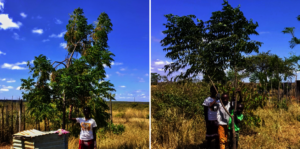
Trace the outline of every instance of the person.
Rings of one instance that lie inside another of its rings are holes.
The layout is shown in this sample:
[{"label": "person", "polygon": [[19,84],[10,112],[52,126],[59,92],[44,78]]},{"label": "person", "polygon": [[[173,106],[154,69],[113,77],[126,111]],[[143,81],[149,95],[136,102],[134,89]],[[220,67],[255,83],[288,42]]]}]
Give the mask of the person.
[{"label": "person", "polygon": [[[243,116],[242,112],[244,108],[244,105],[242,103],[242,98],[240,89],[237,90],[237,91],[239,94],[240,99],[241,100],[237,101],[237,112],[234,112],[234,104],[231,104],[230,113],[232,116],[234,113],[234,128],[236,136],[235,139],[236,137],[236,148],[238,148],[239,134],[240,129],[239,125],[242,120],[243,120]],[[232,121],[231,117],[230,117],[228,125],[230,126],[228,127],[229,133],[229,137],[231,141],[233,136],[232,131]],[[230,142],[230,148],[232,148],[233,144],[233,142]],[[234,100],[233,100],[232,103],[236,101]]]},{"label": "person", "polygon": [[211,141],[215,138],[217,141],[218,143],[218,130],[217,115],[217,111],[214,110],[213,106],[219,103],[219,101],[216,97],[217,91],[216,89],[219,89],[216,87],[215,89],[214,86],[211,86],[210,89],[210,97],[206,98],[203,103],[204,109],[204,113],[206,125],[206,139],[208,147],[209,148],[211,148]]},{"label": "person", "polygon": [[228,147],[228,125],[229,117],[230,117],[226,111],[225,110],[229,111],[230,105],[228,102],[229,98],[229,95],[227,93],[223,93],[221,99],[223,104],[225,108],[225,109],[223,107],[221,103],[219,103],[219,108],[217,112],[218,130],[219,139],[220,149],[224,149]]},{"label": "person", "polygon": [[94,119],[90,118],[90,108],[85,106],[83,110],[84,118],[72,118],[71,114],[72,112],[73,105],[70,105],[69,120],[73,121],[71,122],[76,122],[80,124],[81,128],[79,143],[79,149],[96,149],[96,129],[97,125]]}]

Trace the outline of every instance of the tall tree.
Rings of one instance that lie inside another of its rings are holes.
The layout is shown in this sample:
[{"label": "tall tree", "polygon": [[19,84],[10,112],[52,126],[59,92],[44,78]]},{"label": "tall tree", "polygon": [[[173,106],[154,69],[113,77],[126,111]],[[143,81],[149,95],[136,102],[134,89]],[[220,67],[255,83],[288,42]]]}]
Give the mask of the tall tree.
[{"label": "tall tree", "polygon": [[[168,76],[180,69],[187,67],[187,71],[181,73],[178,77],[184,78],[193,77],[201,73],[208,75],[214,74],[216,70],[223,71],[228,67],[235,71],[235,79],[237,75],[238,67],[241,67],[246,64],[242,53],[249,54],[247,53],[257,52],[262,43],[257,41],[250,40],[250,34],[258,35],[256,28],[258,27],[258,23],[253,23],[253,20],[248,21],[243,14],[239,7],[233,8],[228,2],[224,0],[222,11],[213,12],[210,20],[204,23],[202,20],[197,20],[197,25],[194,20],[197,17],[193,15],[184,16],[180,17],[175,15],[170,14],[165,16],[168,22],[164,26],[168,29],[162,32],[167,35],[161,42],[164,47],[163,51],[167,51],[166,57],[171,58],[174,63],[169,64],[164,67],[165,72],[169,71]],[[235,149],[235,137],[233,139],[234,144],[233,148]],[[235,89],[237,86],[237,81],[235,81]],[[233,134],[235,136],[235,132],[233,128]],[[232,126],[234,129],[234,120]]]},{"label": "tall tree", "polygon": [[[282,32],[285,34],[291,34],[292,36],[292,38],[290,42],[289,40],[290,46],[290,48],[294,48],[297,44],[300,44],[300,39],[299,39],[296,37],[295,36],[294,31],[295,27],[286,27]],[[298,15],[297,20],[300,21],[300,15]]]},{"label": "tall tree", "polygon": [[[65,121],[66,110],[66,106],[71,103],[78,107],[82,107],[86,105],[97,105],[91,107],[91,112],[99,126],[106,125],[106,121],[109,117],[109,114],[104,111],[108,109],[107,103],[101,97],[107,95],[109,91],[114,91],[113,86],[109,81],[105,81],[105,72],[104,65],[110,67],[113,60],[111,56],[115,56],[108,49],[109,47],[107,43],[108,39],[108,35],[112,30],[112,24],[107,14],[103,12],[98,16],[96,25],[88,24],[81,8],[77,8],[70,16],[69,24],[66,26],[67,30],[64,38],[67,42],[67,47],[68,55],[66,59],[60,62],[55,60],[50,66],[47,62],[48,67],[43,69],[49,68],[48,76],[43,77],[43,73],[40,74],[34,73],[32,77],[40,75],[43,80],[48,80],[45,78],[50,78],[50,85],[52,92],[48,92],[55,102],[58,108],[62,110],[62,128],[65,129],[66,119]],[[30,88],[33,80],[24,81],[23,88]],[[30,93],[24,94],[26,96],[32,95],[28,98],[32,98],[36,93],[36,88],[30,90]],[[35,62],[32,72],[40,71],[36,68],[39,64]],[[81,57],[77,59],[74,58],[74,54],[80,54]],[[58,64],[52,68],[51,66],[55,64]],[[65,67],[58,69],[61,65]],[[51,77],[49,76],[49,72],[51,72]],[[45,61],[45,56],[42,61]]]}]

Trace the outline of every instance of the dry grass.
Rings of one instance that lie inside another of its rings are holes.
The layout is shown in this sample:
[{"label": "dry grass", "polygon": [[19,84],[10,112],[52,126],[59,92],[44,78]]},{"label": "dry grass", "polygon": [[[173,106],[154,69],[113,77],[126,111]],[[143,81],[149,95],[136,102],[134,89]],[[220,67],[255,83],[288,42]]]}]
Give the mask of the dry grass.
[{"label": "dry grass", "polygon": [[[106,134],[107,138],[103,139],[97,138],[97,148],[106,149],[144,149],[149,148],[149,119],[146,118],[147,114],[149,114],[149,110],[147,108],[143,110],[134,109],[129,107],[124,110],[113,110],[113,123],[118,124],[123,124],[125,127],[125,132],[121,135],[117,135],[108,133]],[[69,139],[69,149],[71,149],[78,148],[79,138],[71,137]],[[11,145],[4,144],[0,144],[0,149],[10,149]],[[26,125],[26,129],[35,129],[35,125]],[[44,131],[44,124],[42,121],[40,124],[40,128]],[[117,117],[115,116],[120,113],[124,113],[124,117]]]},{"label": "dry grass", "polygon": [[[141,111],[136,109],[135,109],[130,108],[126,109],[124,113],[125,113],[124,118],[118,117],[115,116],[120,113],[122,112],[118,111],[113,111],[113,123],[118,124],[123,124],[125,127],[125,131],[122,135],[118,135],[107,133],[107,137],[108,138],[104,139],[97,138],[97,148],[106,149],[144,149],[149,148],[149,119],[146,119],[146,116],[149,112],[149,110],[147,109]],[[69,149],[79,148],[78,147],[79,138],[70,138],[69,141]]]},{"label": "dry grass", "polygon": [[[277,110],[272,108],[259,109],[255,112],[265,121],[261,128],[250,128],[258,133],[255,135],[250,135],[240,134],[239,147],[243,149],[285,149],[287,148],[296,149],[300,148],[300,138],[299,134],[300,130],[300,122],[295,118],[300,114],[299,105],[294,103],[290,105],[288,111],[281,110]],[[177,117],[177,121],[172,123],[168,122],[155,122],[152,118],[152,129],[151,148],[167,149],[184,148],[206,148],[205,137],[205,126],[204,122],[201,118],[190,120],[185,120],[180,116],[174,115],[174,118]],[[177,112],[169,111],[168,116]]]}]

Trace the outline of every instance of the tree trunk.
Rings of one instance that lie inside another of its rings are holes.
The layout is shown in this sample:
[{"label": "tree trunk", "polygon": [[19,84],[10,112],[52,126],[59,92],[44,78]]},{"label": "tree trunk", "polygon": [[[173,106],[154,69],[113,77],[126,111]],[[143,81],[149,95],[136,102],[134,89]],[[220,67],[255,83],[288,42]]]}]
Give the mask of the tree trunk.
[{"label": "tree trunk", "polygon": [[[25,129],[26,127],[25,128],[26,122],[25,120],[27,119],[25,119],[26,117],[25,118],[26,114],[26,108],[24,106],[24,113],[23,111],[24,115],[23,118],[23,122],[24,126],[23,124],[23,130],[27,130]],[[21,102],[21,106],[23,107],[23,102]],[[22,115],[22,110],[21,113]]]},{"label": "tree trunk", "polygon": [[1,133],[2,133],[1,137],[1,141],[5,140],[4,139],[4,109],[5,105],[4,104],[6,102],[4,102],[2,108],[2,126]]},{"label": "tree trunk", "polygon": [[297,103],[298,103],[297,92],[298,92],[297,83],[297,72],[296,70],[296,74],[295,85],[295,98]]},{"label": "tree trunk", "polygon": [[278,83],[278,104],[280,101],[280,80]]},{"label": "tree trunk", "polygon": [[8,103],[6,106],[6,124],[7,130],[6,128],[7,132],[6,130],[7,135],[6,133],[6,139],[4,140],[8,141],[9,133],[8,132],[9,122],[9,118],[8,107]]},{"label": "tree trunk", "polygon": [[[232,135],[231,139],[233,147],[232,145],[232,149],[236,149],[236,139],[235,135],[236,136],[234,124],[234,115],[235,117],[234,113],[236,112],[237,106],[237,98],[235,95],[236,100],[235,98],[234,111],[232,118],[231,116],[232,121],[231,126]],[[235,82],[234,86],[235,90],[233,94],[235,94],[235,93],[237,89],[237,75],[236,66],[234,67],[235,75]]]},{"label": "tree trunk", "polygon": [[22,117],[22,99],[21,101],[19,97],[20,103],[19,107],[20,105],[19,111],[19,133],[21,131]]},{"label": "tree trunk", "polygon": [[111,96],[111,92],[110,95],[110,113],[111,123],[112,125],[112,105]]},{"label": "tree trunk", "polygon": [[48,131],[46,129],[46,124],[47,126],[46,121],[46,116],[44,119],[44,131]]},{"label": "tree trunk", "polygon": [[65,122],[66,108],[66,104],[65,106],[66,103],[65,94],[64,92],[63,99],[63,118],[62,129],[65,129]]},{"label": "tree trunk", "polygon": [[13,116],[14,118],[13,113],[13,100],[12,98],[11,105],[11,135],[13,135]]}]

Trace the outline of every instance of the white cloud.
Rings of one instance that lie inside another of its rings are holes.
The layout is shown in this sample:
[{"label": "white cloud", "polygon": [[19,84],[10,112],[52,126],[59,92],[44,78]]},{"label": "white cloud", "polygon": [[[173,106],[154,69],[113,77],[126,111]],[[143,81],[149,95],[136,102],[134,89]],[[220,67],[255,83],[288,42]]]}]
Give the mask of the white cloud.
[{"label": "white cloud", "polygon": [[16,40],[24,40],[24,38],[20,38],[18,34],[16,33],[14,33],[12,37],[13,38]]},{"label": "white cloud", "polygon": [[164,71],[164,69],[159,68],[156,70],[160,71]]},{"label": "white cloud", "polygon": [[122,65],[124,63],[119,63],[115,62],[117,63],[112,62],[111,65]]},{"label": "white cloud", "polygon": [[1,87],[0,91],[9,91],[9,89],[13,89],[13,87],[12,86],[8,86],[2,85],[2,89]]},{"label": "white cloud", "polygon": [[3,11],[4,7],[4,2],[1,0],[0,1],[0,11],[4,12]]},{"label": "white cloud", "polygon": [[17,81],[15,80],[11,80],[7,81],[7,83],[13,83]]},{"label": "white cloud", "polygon": [[142,91],[140,90],[135,91],[138,93]]},{"label": "white cloud", "polygon": [[9,89],[7,89],[1,88],[0,91],[9,91]]},{"label": "white cloud", "polygon": [[20,87],[22,86],[20,86],[16,88],[16,90],[20,90]]},{"label": "white cloud", "polygon": [[1,51],[0,52],[0,56],[1,54],[5,55],[7,54]]},{"label": "white cloud", "polygon": [[125,75],[117,71],[116,74],[120,75],[118,76],[122,76]]},{"label": "white cloud", "polygon": [[148,72],[146,75],[145,73],[145,76],[149,76]]},{"label": "white cloud", "polygon": [[0,29],[4,29],[5,30],[11,28],[11,29],[15,28],[19,29],[22,24],[21,22],[13,22],[13,20],[8,17],[8,14],[0,14],[0,22],[1,26],[0,24]]},{"label": "white cloud", "polygon": [[266,32],[262,31],[264,32],[259,32],[259,34],[267,34],[271,32]]},{"label": "white cloud", "polygon": [[166,62],[162,61],[157,61],[153,63],[156,65],[164,65],[173,63],[174,62],[164,61]]},{"label": "white cloud", "polygon": [[10,80],[5,82],[9,83],[13,83],[17,81],[15,80]]},{"label": "white cloud", "polygon": [[151,69],[154,69],[152,66]]},{"label": "white cloud", "polygon": [[37,19],[42,19],[42,17],[41,16],[37,16]]},{"label": "white cloud", "polygon": [[26,14],[22,12],[22,13],[19,14],[24,18],[28,17],[27,16]]},{"label": "white cloud", "polygon": [[49,39],[45,39],[41,42],[45,42],[49,41]]},{"label": "white cloud", "polygon": [[125,88],[127,86],[120,86],[121,88]]},{"label": "white cloud", "polygon": [[152,38],[152,41],[159,42],[162,40],[155,38],[154,36],[150,37]]},{"label": "white cloud", "polygon": [[125,68],[121,68],[120,71],[125,71],[126,69]]},{"label": "white cloud", "polygon": [[43,29],[34,29],[33,28],[32,33],[42,34],[43,33]]},{"label": "white cloud", "polygon": [[62,24],[62,21],[58,20],[60,19],[55,19],[55,24]]},{"label": "white cloud", "polygon": [[128,96],[133,96],[133,94],[128,94]]},{"label": "white cloud", "polygon": [[28,63],[24,61],[20,63],[19,62],[15,64],[11,64],[5,63],[1,66],[1,68],[5,68],[13,70],[20,70],[27,69],[25,67],[21,67],[18,65],[25,65]]},{"label": "white cloud", "polygon": [[145,82],[143,78],[139,78],[138,76],[139,82]]},{"label": "white cloud", "polygon": [[146,98],[146,96],[141,97],[144,98]]},{"label": "white cloud", "polygon": [[107,74],[106,77],[108,80],[110,76],[112,76]]},{"label": "white cloud", "polygon": [[53,34],[48,37],[53,38],[60,38],[64,36],[64,34],[68,31],[63,31],[65,32],[61,32],[61,33],[56,35],[54,34]]},{"label": "white cloud", "polygon": [[2,80],[1,78],[1,81],[5,81],[6,79],[7,78],[3,78]]},{"label": "white cloud", "polygon": [[60,43],[60,47],[65,48],[67,47],[67,43]]}]

